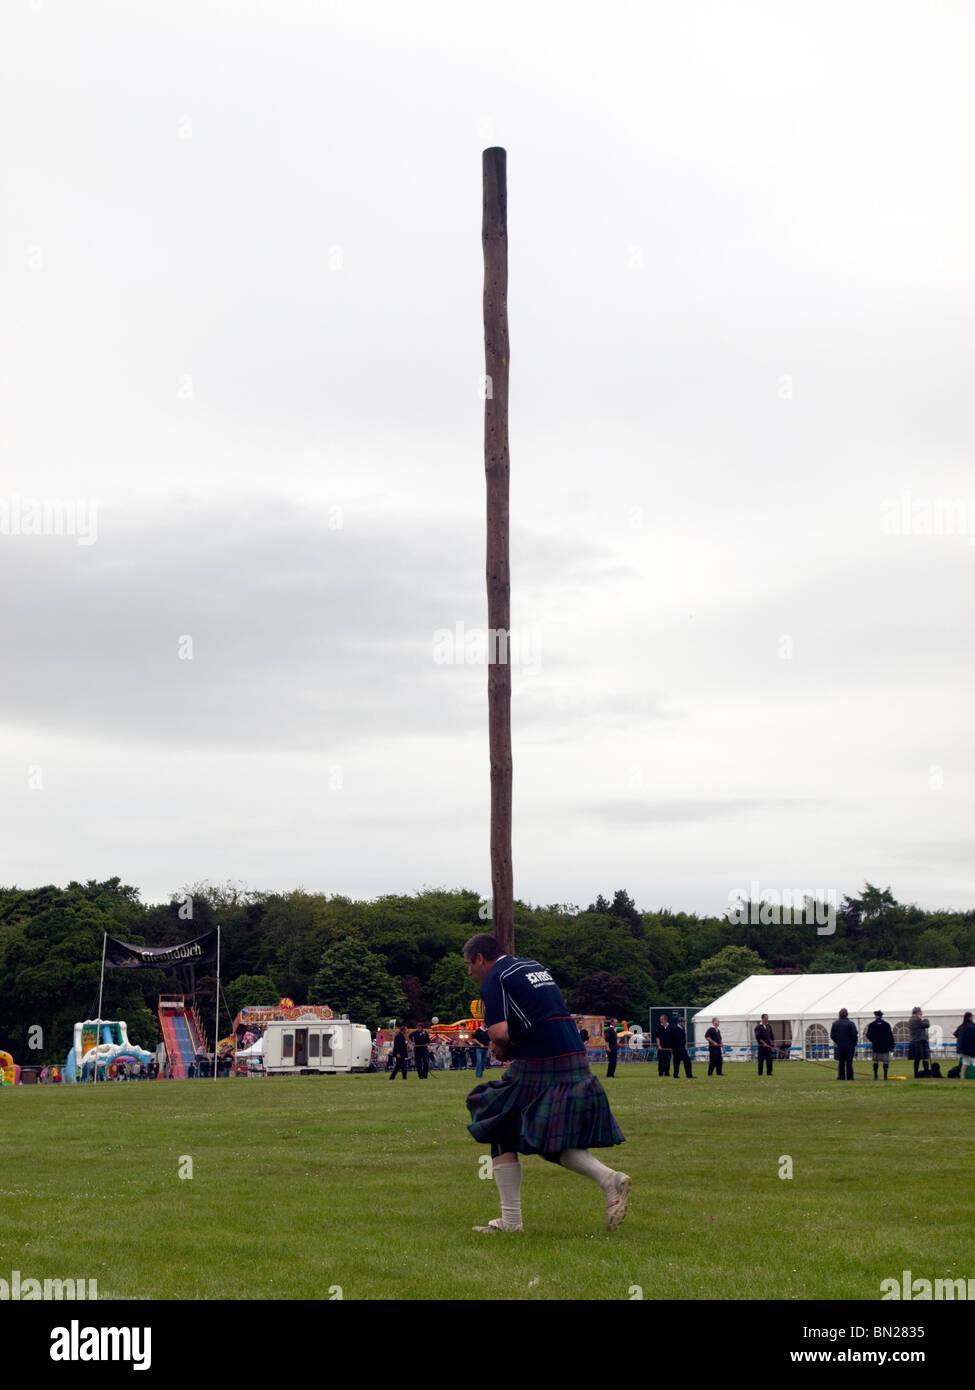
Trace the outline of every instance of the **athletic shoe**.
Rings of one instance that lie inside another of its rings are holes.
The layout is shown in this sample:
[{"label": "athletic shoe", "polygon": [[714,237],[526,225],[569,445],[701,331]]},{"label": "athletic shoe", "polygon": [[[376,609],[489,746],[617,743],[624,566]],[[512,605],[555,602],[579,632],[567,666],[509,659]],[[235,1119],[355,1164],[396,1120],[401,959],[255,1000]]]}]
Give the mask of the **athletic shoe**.
[{"label": "athletic shoe", "polygon": [[501,1218],[494,1218],[485,1226],[474,1226],[472,1230],[482,1233],[517,1233],[525,1231],[523,1226],[511,1226],[505,1225]]},{"label": "athletic shoe", "polygon": [[630,1176],[618,1171],[614,1173],[606,1192],[606,1227],[610,1230],[615,1229],[621,1225],[625,1217],[631,1184]]}]

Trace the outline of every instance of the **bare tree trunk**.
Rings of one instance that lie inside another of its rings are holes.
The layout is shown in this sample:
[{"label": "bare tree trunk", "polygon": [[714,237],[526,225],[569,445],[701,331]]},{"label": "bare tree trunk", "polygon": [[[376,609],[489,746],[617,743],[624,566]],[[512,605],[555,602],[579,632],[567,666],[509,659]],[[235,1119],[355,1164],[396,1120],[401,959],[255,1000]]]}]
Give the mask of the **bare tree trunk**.
[{"label": "bare tree trunk", "polygon": [[512,845],[512,758],[510,716],[510,658],[508,639],[510,627],[508,395],[509,355],[507,301],[506,150],[496,147],[483,151],[483,205],[482,240],[484,259],[483,309],[485,349],[485,466],[487,493],[487,549],[489,746],[491,771],[491,861],[493,908],[493,933],[506,953],[514,952]]}]

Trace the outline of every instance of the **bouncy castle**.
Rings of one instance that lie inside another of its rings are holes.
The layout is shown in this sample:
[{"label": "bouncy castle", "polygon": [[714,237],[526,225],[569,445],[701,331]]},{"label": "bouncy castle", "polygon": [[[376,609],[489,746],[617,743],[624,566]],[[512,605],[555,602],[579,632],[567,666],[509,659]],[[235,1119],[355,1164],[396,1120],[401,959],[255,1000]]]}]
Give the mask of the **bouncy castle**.
[{"label": "bouncy castle", "polygon": [[[96,1066],[99,1079],[107,1078],[112,1070],[129,1061],[148,1065],[155,1055],[130,1042],[127,1035],[127,1026],[124,1021],[87,1020],[74,1024],[74,1045],[68,1055],[64,1071],[64,1081],[94,1080]],[[99,1031],[102,1041],[98,1042]]]}]

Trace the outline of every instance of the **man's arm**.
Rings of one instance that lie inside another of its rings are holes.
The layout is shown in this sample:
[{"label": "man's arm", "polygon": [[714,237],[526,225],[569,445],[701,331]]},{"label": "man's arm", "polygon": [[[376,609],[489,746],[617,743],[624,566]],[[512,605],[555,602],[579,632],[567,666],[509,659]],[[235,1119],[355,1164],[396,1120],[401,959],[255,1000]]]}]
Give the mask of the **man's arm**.
[{"label": "man's arm", "polygon": [[487,1031],[491,1040],[491,1050],[499,1061],[510,1060],[513,1055],[510,1048],[509,1029],[506,1020],[498,1023],[490,1025]]}]

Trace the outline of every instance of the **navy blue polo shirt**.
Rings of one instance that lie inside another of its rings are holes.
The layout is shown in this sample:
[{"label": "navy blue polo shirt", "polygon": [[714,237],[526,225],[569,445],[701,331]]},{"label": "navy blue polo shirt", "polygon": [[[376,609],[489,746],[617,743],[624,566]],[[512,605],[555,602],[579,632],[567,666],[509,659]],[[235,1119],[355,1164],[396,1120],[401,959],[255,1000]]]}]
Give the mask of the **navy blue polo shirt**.
[{"label": "navy blue polo shirt", "polygon": [[507,1021],[512,1052],[518,1057],[549,1058],[573,1054],[585,1054],[585,1048],[560,991],[549,972],[536,961],[507,955],[500,957],[481,984],[485,1027]]}]

